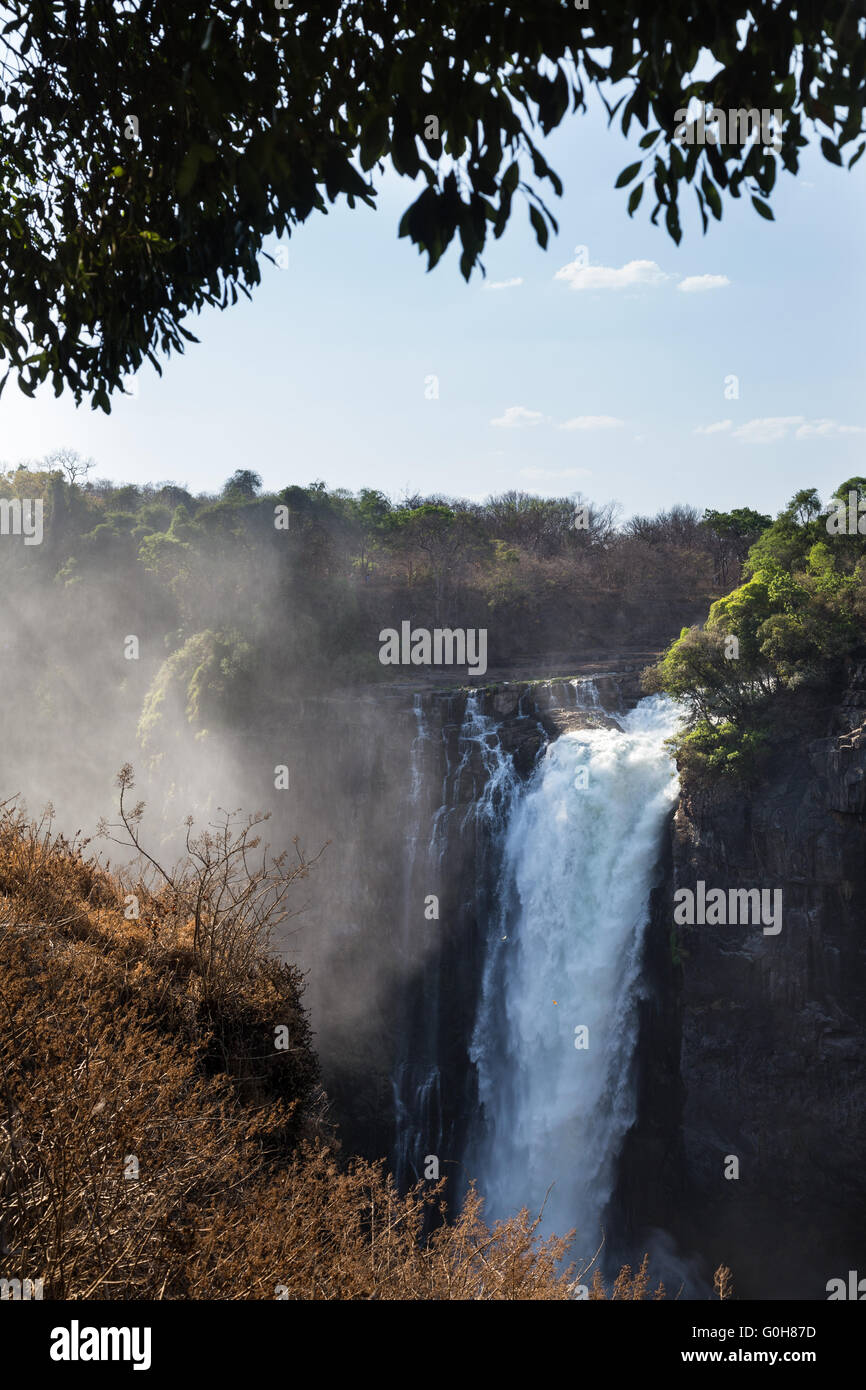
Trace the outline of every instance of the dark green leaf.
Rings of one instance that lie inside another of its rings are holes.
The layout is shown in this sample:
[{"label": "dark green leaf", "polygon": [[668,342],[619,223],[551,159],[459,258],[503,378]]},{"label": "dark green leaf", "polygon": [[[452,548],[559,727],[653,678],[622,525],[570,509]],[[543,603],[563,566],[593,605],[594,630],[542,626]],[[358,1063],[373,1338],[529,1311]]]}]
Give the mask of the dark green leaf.
[{"label": "dark green leaf", "polygon": [[615,184],[615,188],[620,188],[631,182],[639,172],[641,168],[641,162],[639,161],[628,166],[622,170],[617,179]]},{"label": "dark green leaf", "polygon": [[769,205],[765,202],[753,195],[751,200],[754,207],[762,217],[768,220],[774,220],[774,215]]},{"label": "dark green leaf", "polygon": [[535,231],[537,242],[544,249],[547,245],[549,237],[549,230],[543,214],[534,204],[530,204],[529,209],[529,213],[530,221]]},{"label": "dark green leaf", "polygon": [[842,166],[842,157],[840,152],[836,145],[826,137],[822,137],[821,142],[821,150],[827,160],[832,163],[838,166]]},{"label": "dark green leaf", "polygon": [[517,161],[513,161],[502,178],[501,185],[502,189],[509,193],[513,193],[517,186],[519,177],[519,167]]},{"label": "dark green leaf", "polygon": [[701,188],[712,213],[716,220],[721,220],[722,214],[722,206],[720,194],[705,172],[701,179]]}]

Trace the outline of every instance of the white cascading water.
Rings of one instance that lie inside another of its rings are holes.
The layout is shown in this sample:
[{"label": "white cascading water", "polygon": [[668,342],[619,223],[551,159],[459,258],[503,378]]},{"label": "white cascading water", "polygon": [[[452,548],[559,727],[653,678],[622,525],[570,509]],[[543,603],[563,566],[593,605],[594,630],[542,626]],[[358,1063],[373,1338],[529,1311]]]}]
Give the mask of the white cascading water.
[{"label": "white cascading water", "polygon": [[[500,747],[494,719],[481,712],[479,692],[467,693],[457,747],[457,762],[447,763],[438,807],[429,823],[424,820],[422,805],[424,748],[431,736],[420,695],[415,695],[413,709],[416,725],[410,756],[411,798],[406,817],[406,865],[404,942],[416,928],[416,900],[411,897],[413,868],[427,864],[426,888],[439,885],[451,820],[458,807],[456,796],[461,780],[476,760],[482,771],[480,794],[461,812],[460,835],[474,837],[477,846],[476,883],[466,885],[470,901],[482,890],[485,867],[483,847],[486,838],[496,840],[503,830],[518,781],[512,761]],[[429,975],[425,996],[429,1029],[424,1056],[399,1059],[392,1077],[396,1131],[393,1167],[399,1185],[422,1176],[417,1157],[428,1152],[439,1153],[442,1147],[442,1081],[437,1056],[439,1038],[434,1035],[437,993],[440,984],[437,971]]]},{"label": "white cascading water", "polygon": [[[641,948],[664,820],[677,792],[674,770],[664,741],[677,726],[677,708],[663,697],[651,697],[619,721],[623,729],[591,729],[566,733],[549,745],[524,794],[515,801],[504,833],[501,910],[491,930],[481,998],[470,1054],[477,1069],[482,1124],[470,1160],[490,1218],[505,1217],[525,1206],[536,1216],[545,1201],[543,1227],[546,1233],[576,1229],[575,1256],[593,1254],[601,1238],[603,1213],[611,1192],[623,1137],[635,1118],[633,1074]],[[588,1028],[588,1047],[576,1048],[577,1028]]]}]

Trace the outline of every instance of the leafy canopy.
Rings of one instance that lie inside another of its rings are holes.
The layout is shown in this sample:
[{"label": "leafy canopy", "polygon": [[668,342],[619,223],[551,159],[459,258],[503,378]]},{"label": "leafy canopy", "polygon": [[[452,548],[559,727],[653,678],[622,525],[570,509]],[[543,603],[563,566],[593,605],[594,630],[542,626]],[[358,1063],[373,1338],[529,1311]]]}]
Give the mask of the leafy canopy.
[{"label": "leafy canopy", "polygon": [[[723,191],[737,198],[745,186],[765,217],[779,162],[796,173],[806,125],[821,120],[823,155],[835,164],[861,131],[866,61],[864,24],[848,0],[789,7],[770,0],[728,5],[706,0],[594,0],[582,10],[568,0],[537,0],[527,7],[477,0],[358,0],[310,5],[290,0],[67,0],[6,0],[0,6],[0,270],[0,357],[28,395],[45,380],[108,411],[111,393],[148,358],[153,364],[194,338],[182,320],[206,304],[224,307],[258,283],[264,238],[278,236],[339,199],[376,205],[375,173],[389,166],[421,187],[399,226],[433,266],[459,235],[461,272],[468,279],[489,235],[502,236],[519,193],[542,247],[556,223],[539,190],[563,191],[538,144],[568,113],[584,110],[593,87],[627,135],[640,133],[640,157],[620,174],[632,215],[648,185],[671,237],[681,239],[678,195],[683,184],[693,184],[706,231],[706,209],[720,219]],[[757,143],[683,146],[673,141],[677,113],[694,98],[721,109],[781,110],[785,134],[779,155]],[[702,50],[717,60],[713,78],[692,77]]]},{"label": "leafy canopy", "polygon": [[[855,504],[866,497],[866,478],[853,478],[840,485],[826,509],[814,489],[801,489],[751,547],[744,568],[744,582],[711,605],[705,626],[685,628],[656,664],[643,674],[646,691],[664,691],[683,703],[686,731],[677,744],[684,768],[707,772],[756,770],[756,755],[765,736],[770,702],[779,691],[803,685],[830,686],[846,661],[866,649],[866,536],[858,531],[836,534],[828,525],[838,506],[854,492]],[[707,513],[708,523],[722,530],[736,516],[744,528],[756,529],[767,519],[743,509],[731,514]]]}]

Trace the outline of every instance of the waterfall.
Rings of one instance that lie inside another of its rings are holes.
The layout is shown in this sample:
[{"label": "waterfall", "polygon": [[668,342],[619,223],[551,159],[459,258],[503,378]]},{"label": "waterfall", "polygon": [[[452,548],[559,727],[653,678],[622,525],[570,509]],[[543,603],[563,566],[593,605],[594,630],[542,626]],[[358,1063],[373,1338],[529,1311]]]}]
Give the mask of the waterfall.
[{"label": "waterfall", "polygon": [[[561,1234],[576,1227],[575,1256],[595,1252],[623,1138],[636,1115],[633,1076],[642,940],[664,819],[676,795],[675,775],[664,741],[677,725],[676,707],[662,697],[653,697],[618,719],[622,727],[567,732],[547,746],[523,794],[515,797],[503,832],[499,900],[489,922],[487,953],[470,1054],[477,1072],[479,1108],[466,1162],[485,1198],[488,1218],[505,1217],[526,1205],[534,1217],[546,1199],[543,1229]],[[583,681],[576,695],[583,707],[600,708],[595,687]]]},{"label": "waterfall", "polygon": [[[411,997],[401,1054],[391,1075],[396,1132],[392,1164],[398,1185],[405,1186],[422,1176],[424,1155],[453,1151],[453,1123],[445,1124],[443,1098],[443,1055],[450,1041],[443,1033],[447,1000],[443,1000],[442,961],[448,950],[440,943],[453,930],[460,950],[467,947],[462,933],[467,919],[487,916],[485,902],[488,884],[495,871],[490,862],[491,852],[497,855],[518,782],[511,759],[501,748],[494,719],[480,711],[478,691],[467,693],[454,759],[449,759],[445,731],[442,736],[445,768],[438,805],[431,816],[423,798],[422,754],[432,739],[419,695],[414,700],[416,731],[410,758],[411,798],[406,818],[404,861],[407,865],[404,896],[404,945],[410,960],[412,934],[418,932],[419,905],[431,890],[441,894],[449,878],[449,868],[442,858],[455,837],[472,846],[473,876],[461,885],[460,910],[455,923],[432,922],[428,928],[434,943],[416,994]],[[464,795],[467,784],[473,787],[473,795]],[[450,1099],[454,1110],[453,1084]]]}]

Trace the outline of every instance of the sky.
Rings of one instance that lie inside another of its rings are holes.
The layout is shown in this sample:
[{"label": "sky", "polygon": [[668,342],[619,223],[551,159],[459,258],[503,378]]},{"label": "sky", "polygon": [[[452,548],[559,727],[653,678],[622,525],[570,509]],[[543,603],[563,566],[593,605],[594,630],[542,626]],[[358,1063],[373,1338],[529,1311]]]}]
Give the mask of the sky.
[{"label": "sky", "polygon": [[147,365],[126,400],[116,397],[110,417],[45,388],[30,401],[11,380],[0,400],[0,457],[8,467],[65,445],[95,460],[94,476],[130,483],[171,479],[195,491],[216,491],[236,468],[253,468],[269,490],[323,479],[331,488],[378,488],[392,497],[435,493],[479,499],[508,489],[618,503],[624,516],[655,512],[676,503],[723,509],[745,505],[775,514],[800,487],[815,486],[826,497],[848,476],[865,472],[864,230],[866,158],[848,174],[807,149],[797,179],[780,169],[772,201],[776,222],[761,220],[746,196],[725,202],[723,220],[703,236],[691,189],[681,194],[685,233],[679,248],[649,221],[650,189],[633,220],[625,212],[628,189],[613,189],[618,172],[640,154],[598,110],[567,120],[542,146],[566,185],[562,199],[542,193],[561,226],[545,252],[536,246],[522,199],[515,198],[510,227],[483,255],[488,279],[462,280],[453,246],[432,273],[407,239],[397,239],[399,217],[416,195],[410,181],[385,174],[377,210],[336,208],[294,230],[285,267],[266,265],[252,301],[185,321],[202,342],[165,362],[162,379]]}]

